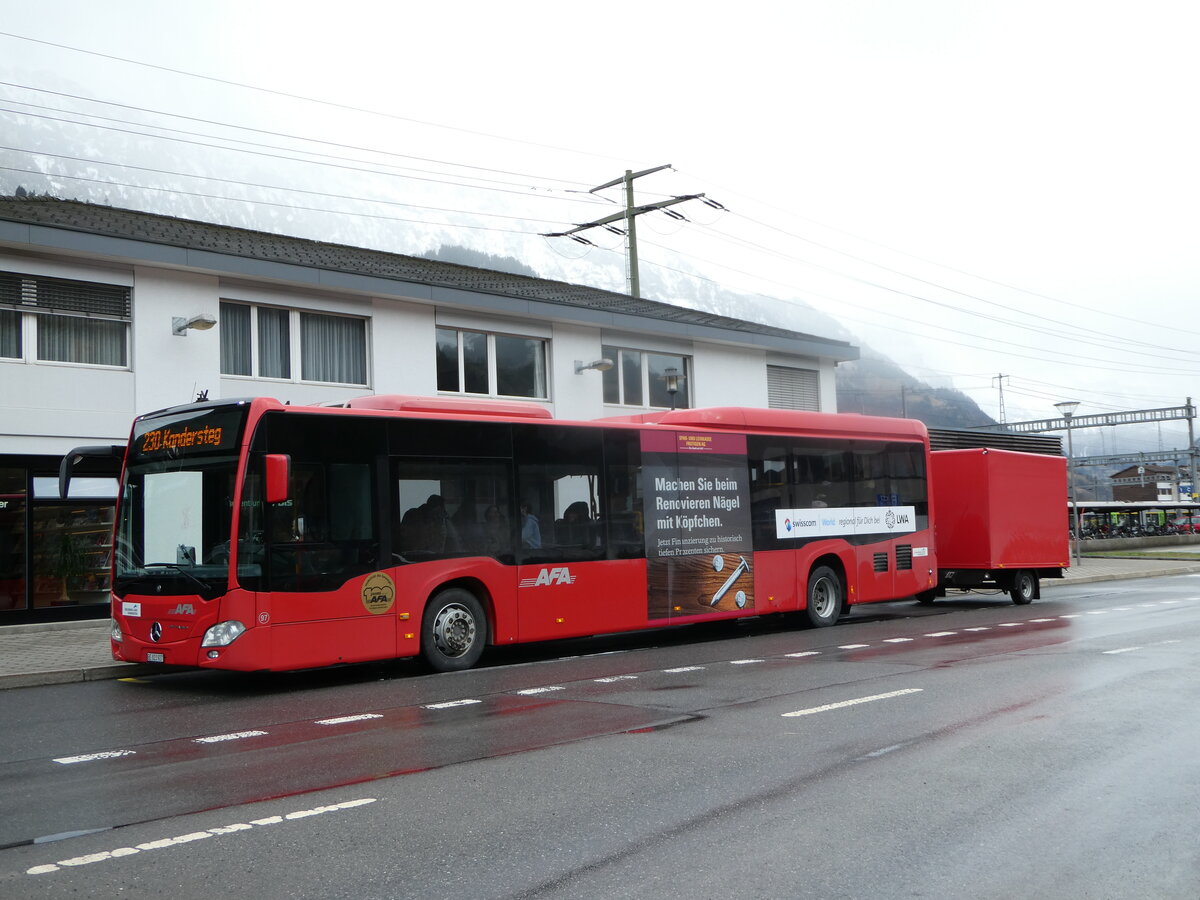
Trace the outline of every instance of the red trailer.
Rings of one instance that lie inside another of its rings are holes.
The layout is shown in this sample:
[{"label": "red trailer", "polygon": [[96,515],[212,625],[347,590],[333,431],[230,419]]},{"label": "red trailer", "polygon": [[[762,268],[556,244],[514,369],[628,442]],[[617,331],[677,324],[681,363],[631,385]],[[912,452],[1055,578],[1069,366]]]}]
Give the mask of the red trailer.
[{"label": "red trailer", "polygon": [[1071,558],[1065,500],[1067,493],[1066,460],[1062,457],[986,448],[931,452],[930,486],[938,569],[938,587],[919,596],[923,603],[944,595],[949,588],[995,587],[1009,592],[1014,602],[1025,605],[1040,596],[1040,578],[1061,578]]}]

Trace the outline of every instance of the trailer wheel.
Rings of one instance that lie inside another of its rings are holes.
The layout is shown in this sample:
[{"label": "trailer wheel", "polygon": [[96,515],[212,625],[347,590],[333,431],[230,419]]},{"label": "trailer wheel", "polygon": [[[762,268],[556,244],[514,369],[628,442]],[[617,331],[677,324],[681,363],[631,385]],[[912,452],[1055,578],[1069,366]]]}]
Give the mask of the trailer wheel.
[{"label": "trailer wheel", "polygon": [[843,608],[844,592],[841,580],[834,570],[826,566],[820,566],[812,571],[808,580],[806,616],[809,624],[815,627],[823,627],[835,624]]},{"label": "trailer wheel", "polygon": [[1022,605],[1028,605],[1034,600],[1038,592],[1037,578],[1034,572],[1027,570],[1020,570],[1014,574],[1009,594],[1015,604]]},{"label": "trailer wheel", "polygon": [[470,592],[461,588],[451,588],[438,594],[427,604],[423,617],[421,640],[421,654],[430,667],[439,672],[466,670],[473,667],[482,655],[487,637],[487,620],[479,600]]}]

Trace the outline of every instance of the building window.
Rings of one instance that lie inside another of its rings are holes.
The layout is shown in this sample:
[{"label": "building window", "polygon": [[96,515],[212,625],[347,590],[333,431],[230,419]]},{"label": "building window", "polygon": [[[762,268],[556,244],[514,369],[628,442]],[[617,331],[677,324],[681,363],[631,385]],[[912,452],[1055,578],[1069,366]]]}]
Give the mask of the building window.
[{"label": "building window", "polygon": [[792,367],[767,365],[768,408],[815,411],[820,411],[819,375],[817,371]]},{"label": "building window", "polygon": [[61,362],[128,368],[129,324],[131,320],[131,288],[123,286],[0,272],[0,358],[24,360],[31,362]]},{"label": "building window", "polygon": [[[615,366],[603,373],[604,403],[619,405],[658,408],[687,408],[691,407],[690,388],[690,357],[626,349],[606,345],[602,347],[602,356],[613,361]],[[669,375],[676,375],[677,390],[673,397],[669,389],[670,385]]]},{"label": "building window", "polygon": [[221,374],[276,379],[359,385],[367,385],[366,342],[366,319],[354,317],[312,313],[273,307],[251,305],[222,301],[220,305],[221,351]]},{"label": "building window", "polygon": [[544,399],[548,397],[546,367],[546,341],[541,339],[438,327],[436,331],[437,390],[446,392]]}]

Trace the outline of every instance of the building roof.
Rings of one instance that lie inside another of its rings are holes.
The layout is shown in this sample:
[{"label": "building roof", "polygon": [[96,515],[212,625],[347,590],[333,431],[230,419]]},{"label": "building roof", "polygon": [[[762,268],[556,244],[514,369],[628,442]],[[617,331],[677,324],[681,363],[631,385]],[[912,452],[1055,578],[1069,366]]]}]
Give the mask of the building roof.
[{"label": "building roof", "polygon": [[604,327],[756,345],[775,350],[839,361],[858,359],[858,348],[850,343],[590,287],[397,254],[76,201],[42,197],[0,197],[0,244],[54,252],[68,251],[198,269],[230,275],[306,283],[327,289],[360,290],[380,295],[415,298],[496,312],[572,319]]}]

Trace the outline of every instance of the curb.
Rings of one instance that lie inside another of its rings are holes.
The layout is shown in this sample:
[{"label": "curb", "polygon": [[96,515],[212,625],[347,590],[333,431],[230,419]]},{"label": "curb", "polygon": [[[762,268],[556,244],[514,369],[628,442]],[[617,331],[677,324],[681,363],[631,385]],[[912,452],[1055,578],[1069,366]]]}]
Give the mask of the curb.
[{"label": "curb", "polygon": [[167,671],[163,667],[130,663],[115,663],[111,665],[106,665],[37,672],[4,674],[0,675],[0,691],[25,687],[44,686],[117,679]]}]

